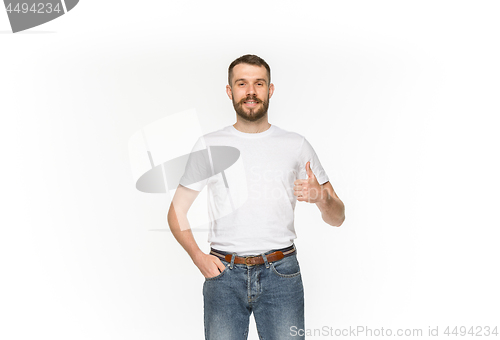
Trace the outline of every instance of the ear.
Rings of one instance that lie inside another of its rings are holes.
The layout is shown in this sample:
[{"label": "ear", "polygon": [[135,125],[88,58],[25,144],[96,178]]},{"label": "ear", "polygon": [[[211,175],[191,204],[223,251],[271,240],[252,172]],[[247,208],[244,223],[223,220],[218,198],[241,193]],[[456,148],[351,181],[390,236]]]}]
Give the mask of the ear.
[{"label": "ear", "polygon": [[226,85],[226,92],[230,100],[231,99],[232,101],[232,91],[230,86],[228,85]]},{"label": "ear", "polygon": [[274,85],[272,82],[269,87],[269,98],[271,98],[274,92]]}]

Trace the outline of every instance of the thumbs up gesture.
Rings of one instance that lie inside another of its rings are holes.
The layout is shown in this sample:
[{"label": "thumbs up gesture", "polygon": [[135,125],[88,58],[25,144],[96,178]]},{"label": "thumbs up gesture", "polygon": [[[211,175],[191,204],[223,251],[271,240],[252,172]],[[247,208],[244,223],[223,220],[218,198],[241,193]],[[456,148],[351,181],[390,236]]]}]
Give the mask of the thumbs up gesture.
[{"label": "thumbs up gesture", "polygon": [[327,200],[328,194],[321,186],[317,180],[316,177],[310,167],[310,162],[307,162],[305,168],[307,173],[308,179],[297,179],[294,183],[294,194],[297,198],[298,201],[305,201],[310,203],[314,203],[323,202]]}]

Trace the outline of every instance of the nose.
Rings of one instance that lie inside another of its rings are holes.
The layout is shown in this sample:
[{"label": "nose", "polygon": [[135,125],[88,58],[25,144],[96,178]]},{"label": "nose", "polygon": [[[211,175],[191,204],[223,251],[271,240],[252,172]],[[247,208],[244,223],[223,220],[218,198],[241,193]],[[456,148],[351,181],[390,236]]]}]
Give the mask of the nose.
[{"label": "nose", "polygon": [[255,96],[256,93],[255,88],[253,84],[251,84],[247,87],[247,91],[246,95],[249,96],[253,96],[251,97]]}]

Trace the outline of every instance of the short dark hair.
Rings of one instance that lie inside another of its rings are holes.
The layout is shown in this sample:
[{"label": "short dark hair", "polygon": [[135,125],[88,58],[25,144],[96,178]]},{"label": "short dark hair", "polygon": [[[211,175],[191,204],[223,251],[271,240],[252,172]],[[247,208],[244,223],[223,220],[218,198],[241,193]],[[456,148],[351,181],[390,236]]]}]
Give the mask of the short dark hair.
[{"label": "short dark hair", "polygon": [[230,65],[228,71],[228,83],[231,87],[232,86],[231,82],[233,74],[233,68],[237,65],[242,63],[247,64],[259,66],[263,66],[266,68],[268,77],[269,85],[271,81],[270,72],[271,74],[270,68],[266,61],[256,55],[246,54],[234,60]]}]

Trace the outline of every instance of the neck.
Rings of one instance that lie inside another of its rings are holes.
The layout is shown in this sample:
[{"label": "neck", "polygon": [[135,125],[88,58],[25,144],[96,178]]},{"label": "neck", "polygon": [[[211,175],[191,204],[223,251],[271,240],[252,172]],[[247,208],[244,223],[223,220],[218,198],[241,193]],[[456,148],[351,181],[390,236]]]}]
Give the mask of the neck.
[{"label": "neck", "polygon": [[232,126],[238,130],[242,132],[249,133],[258,133],[263,132],[267,130],[271,127],[271,125],[266,119],[265,121],[257,122],[238,121]]}]

